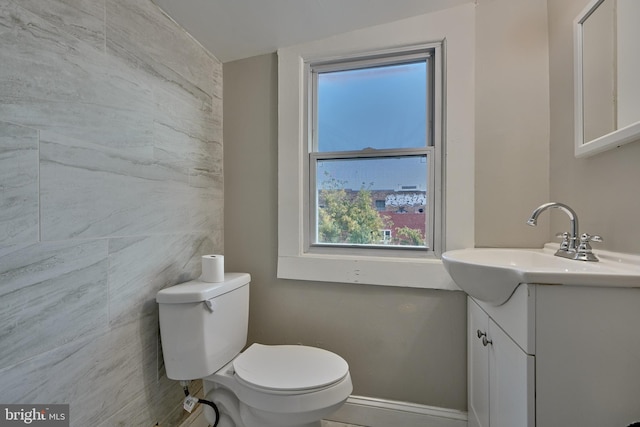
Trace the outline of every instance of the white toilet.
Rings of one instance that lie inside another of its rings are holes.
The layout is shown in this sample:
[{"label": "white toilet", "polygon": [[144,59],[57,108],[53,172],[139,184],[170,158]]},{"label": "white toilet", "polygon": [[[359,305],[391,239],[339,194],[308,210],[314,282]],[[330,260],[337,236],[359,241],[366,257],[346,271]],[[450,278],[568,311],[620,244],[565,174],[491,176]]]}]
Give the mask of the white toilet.
[{"label": "white toilet", "polygon": [[[175,380],[203,379],[207,400],[213,401],[219,407],[220,417],[218,427],[319,427],[321,419],[338,409],[353,391],[347,362],[338,355],[322,349],[298,345],[280,345],[272,346],[253,344],[241,353],[247,338],[250,275],[245,273],[226,273],[223,282],[212,283],[195,280],[161,290],[156,297],[158,304],[163,354],[167,376]],[[205,416],[211,425],[215,420],[215,412],[205,405]]]}]

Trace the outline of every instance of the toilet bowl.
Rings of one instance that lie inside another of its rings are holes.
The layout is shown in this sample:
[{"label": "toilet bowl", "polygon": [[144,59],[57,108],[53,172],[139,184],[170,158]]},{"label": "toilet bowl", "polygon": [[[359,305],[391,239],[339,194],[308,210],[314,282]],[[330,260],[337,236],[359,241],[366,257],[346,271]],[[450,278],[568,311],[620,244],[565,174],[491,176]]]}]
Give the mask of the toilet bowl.
[{"label": "toilet bowl", "polygon": [[[206,393],[206,399],[218,403],[238,427],[302,427],[319,425],[319,420],[337,410],[346,400],[352,391],[352,385],[347,363],[339,356],[328,351],[312,347],[289,345],[267,346],[253,343],[250,347],[216,373],[203,379]],[[205,413],[211,421],[213,414],[212,409],[209,414]]]},{"label": "toilet bowl", "polygon": [[[241,353],[247,339],[250,274],[243,273],[226,273],[222,282],[211,283],[195,280],[161,290],[156,297],[159,307],[160,332],[166,373],[169,378],[182,381],[202,379],[205,387],[206,399],[215,403],[219,410],[218,427],[315,427],[320,425],[320,420],[338,409],[346,400],[353,390],[347,362],[341,357],[327,350],[299,345],[271,345],[253,344]],[[213,408],[205,406],[205,417],[211,425],[217,420]]]}]

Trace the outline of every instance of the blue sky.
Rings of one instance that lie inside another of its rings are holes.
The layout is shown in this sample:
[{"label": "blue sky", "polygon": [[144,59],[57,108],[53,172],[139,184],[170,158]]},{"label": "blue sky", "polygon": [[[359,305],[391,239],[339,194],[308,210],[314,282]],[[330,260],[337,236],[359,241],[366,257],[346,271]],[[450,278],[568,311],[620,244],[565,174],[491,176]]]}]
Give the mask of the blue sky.
[{"label": "blue sky", "polygon": [[318,89],[318,151],[360,150],[368,147],[377,148],[402,147],[420,147],[425,145],[426,135],[426,62],[347,71],[324,73],[319,76]]},{"label": "blue sky", "polygon": [[[318,151],[357,151],[367,148],[405,148],[424,147],[426,143],[426,62],[407,64],[319,74],[318,83]],[[363,185],[375,189],[390,189],[400,185],[425,185],[427,173],[425,159],[411,158],[381,164],[379,160],[324,161],[318,168],[318,180],[322,179],[325,170],[339,180],[348,182],[347,187],[358,189]]]},{"label": "blue sky", "polygon": [[339,160],[322,160],[318,162],[317,171],[317,182],[321,183],[328,180],[328,176],[347,183],[343,187],[357,190],[364,188],[373,190],[378,189],[392,190],[398,189],[402,186],[418,186],[422,192],[426,190],[427,174],[427,166],[425,156],[421,157],[411,157],[388,159],[361,159]]}]

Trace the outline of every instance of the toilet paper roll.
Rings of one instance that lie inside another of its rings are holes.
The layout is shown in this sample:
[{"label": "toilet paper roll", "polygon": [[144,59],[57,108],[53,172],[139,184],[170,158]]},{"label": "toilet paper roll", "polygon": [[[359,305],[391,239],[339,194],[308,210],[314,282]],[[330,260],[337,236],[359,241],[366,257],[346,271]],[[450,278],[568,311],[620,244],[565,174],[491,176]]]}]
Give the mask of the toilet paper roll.
[{"label": "toilet paper roll", "polygon": [[201,281],[214,283],[215,282],[220,282],[224,281],[224,256],[222,255],[211,254],[202,256],[202,274],[200,278]]}]

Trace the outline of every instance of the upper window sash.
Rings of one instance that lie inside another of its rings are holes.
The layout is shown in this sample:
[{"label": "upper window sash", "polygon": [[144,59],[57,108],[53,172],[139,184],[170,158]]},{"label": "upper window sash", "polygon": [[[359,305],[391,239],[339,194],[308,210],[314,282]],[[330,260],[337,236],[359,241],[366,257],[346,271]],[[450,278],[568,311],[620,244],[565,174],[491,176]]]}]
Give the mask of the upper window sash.
[{"label": "upper window sash", "polygon": [[360,56],[350,56],[346,58],[336,58],[305,62],[306,75],[308,76],[307,116],[308,128],[307,153],[319,151],[318,144],[318,113],[316,103],[318,99],[318,75],[324,73],[346,71],[414,63],[424,61],[426,65],[426,94],[427,109],[426,126],[427,130],[425,145],[432,146],[436,144],[435,128],[437,111],[436,104],[440,89],[435,85],[440,76],[437,66],[436,52],[440,49],[439,45],[427,45],[404,49],[396,49]]}]

